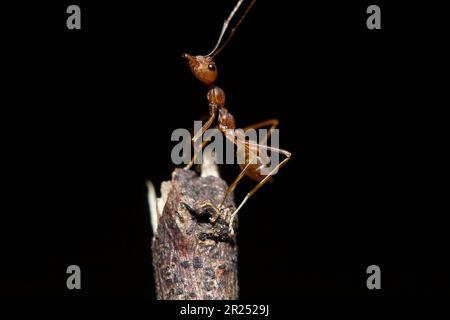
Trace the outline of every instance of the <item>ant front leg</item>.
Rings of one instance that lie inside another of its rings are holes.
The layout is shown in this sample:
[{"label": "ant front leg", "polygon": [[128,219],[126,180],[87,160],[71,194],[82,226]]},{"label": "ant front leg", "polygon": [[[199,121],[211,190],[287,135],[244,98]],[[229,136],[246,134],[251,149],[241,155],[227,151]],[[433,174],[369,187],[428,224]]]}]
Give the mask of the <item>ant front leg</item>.
[{"label": "ant front leg", "polygon": [[188,170],[191,169],[197,158],[199,154],[200,154],[204,147],[209,141],[208,142],[207,140],[202,142],[199,148],[195,148],[195,142],[193,142],[194,146],[194,155],[189,164],[184,167],[184,170]]},{"label": "ant front leg", "polygon": [[194,155],[189,164],[184,167],[185,170],[191,169],[191,168],[195,162],[196,159],[204,147],[209,141],[203,141],[199,148],[196,148],[196,143],[199,138],[209,129],[216,116],[217,107],[213,105],[210,105],[210,116],[209,118],[199,131],[196,133],[192,139],[192,141],[194,148]]}]

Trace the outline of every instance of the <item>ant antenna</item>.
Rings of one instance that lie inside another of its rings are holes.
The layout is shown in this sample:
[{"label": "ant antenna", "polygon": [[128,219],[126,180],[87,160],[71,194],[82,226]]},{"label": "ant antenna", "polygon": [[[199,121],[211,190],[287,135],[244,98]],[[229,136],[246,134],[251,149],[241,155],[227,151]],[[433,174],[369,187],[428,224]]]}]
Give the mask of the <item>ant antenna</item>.
[{"label": "ant antenna", "polygon": [[230,34],[224,43],[219,49],[219,47],[222,41],[222,39],[227,29],[229,24],[233,17],[240,7],[244,0],[239,0],[238,2],[230,14],[230,15],[224,22],[221,33],[218,40],[216,45],[212,51],[207,56],[214,58],[228,43],[241,23],[245,18],[250,10],[253,6],[255,4],[256,0],[252,0],[252,1],[249,5],[246,10],[231,31]]}]

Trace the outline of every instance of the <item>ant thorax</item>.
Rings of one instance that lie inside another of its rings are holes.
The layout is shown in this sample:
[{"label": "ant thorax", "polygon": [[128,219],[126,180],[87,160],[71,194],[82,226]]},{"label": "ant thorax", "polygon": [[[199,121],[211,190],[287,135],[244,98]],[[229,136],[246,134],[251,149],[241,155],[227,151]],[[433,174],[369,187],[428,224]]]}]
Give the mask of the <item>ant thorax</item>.
[{"label": "ant thorax", "polygon": [[218,107],[219,108],[223,108],[225,105],[225,93],[221,88],[217,86],[214,86],[208,90],[207,97],[208,102],[210,106]]}]

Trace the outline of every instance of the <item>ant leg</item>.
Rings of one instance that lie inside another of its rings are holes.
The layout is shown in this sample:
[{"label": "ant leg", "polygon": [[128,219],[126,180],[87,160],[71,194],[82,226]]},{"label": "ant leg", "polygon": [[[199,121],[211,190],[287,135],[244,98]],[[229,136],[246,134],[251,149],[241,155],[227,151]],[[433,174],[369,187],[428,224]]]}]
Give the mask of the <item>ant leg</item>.
[{"label": "ant leg", "polygon": [[216,115],[216,110],[214,107],[212,110],[211,108],[211,113],[209,118],[199,131],[196,133],[192,139],[192,141],[194,148],[194,155],[192,159],[189,164],[184,167],[185,171],[186,170],[190,169],[193,165],[197,157],[204,147],[208,141],[203,141],[199,149],[195,148],[195,144],[197,141],[206,131],[211,125]]},{"label": "ant leg", "polygon": [[260,144],[264,144],[271,135],[272,134],[272,130],[276,128],[278,125],[279,124],[279,120],[277,119],[270,119],[265,121],[248,126],[243,129],[245,133],[247,130],[254,129],[258,129],[268,127],[270,126],[269,130],[266,136],[263,137],[259,142]]},{"label": "ant leg", "polygon": [[201,152],[206,144],[211,141],[206,140],[208,141],[203,141],[201,145],[200,144],[200,148],[197,149],[193,148],[195,149],[193,158],[191,160],[188,165],[187,164],[184,168],[184,170],[187,170],[191,168],[195,162],[198,156]]},{"label": "ant leg", "polygon": [[[266,136],[263,137],[260,142],[261,144],[265,143],[270,136],[271,136],[272,130],[276,128],[279,124],[279,120],[277,119],[271,119],[251,125],[244,128],[243,129],[244,132],[251,129],[257,129],[264,128],[270,126],[270,128]],[[248,163],[241,172],[232,184],[227,190],[224,198],[221,203],[221,207],[222,206],[230,192],[234,189],[237,184],[242,178],[247,170],[250,164],[251,163]]]},{"label": "ant leg", "polygon": [[[277,152],[282,154],[287,157],[280,163],[261,181],[248,193],[244,199],[233,213],[230,218],[229,229],[231,234],[234,234],[234,231],[232,227],[233,222],[236,216],[239,211],[253,194],[267,182],[273,174],[283,166],[289,161],[291,157],[291,153],[285,150],[272,147],[269,147],[264,145],[252,144],[252,147],[256,147],[261,148],[268,150],[272,152]],[[248,142],[246,142],[246,146],[248,146]]]},{"label": "ant leg", "polygon": [[234,181],[228,188],[226,191],[225,195],[219,207],[222,207],[230,192],[232,192],[239,181],[243,178],[251,163],[252,162],[249,162],[240,173],[236,179]]}]

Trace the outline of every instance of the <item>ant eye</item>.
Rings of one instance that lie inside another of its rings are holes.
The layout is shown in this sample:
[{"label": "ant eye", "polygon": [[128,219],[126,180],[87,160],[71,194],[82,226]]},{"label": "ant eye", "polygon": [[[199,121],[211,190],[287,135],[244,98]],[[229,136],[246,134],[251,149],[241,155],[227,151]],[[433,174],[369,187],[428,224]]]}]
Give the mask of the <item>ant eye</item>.
[{"label": "ant eye", "polygon": [[214,71],[215,69],[215,65],[210,63],[208,66],[208,69]]}]

